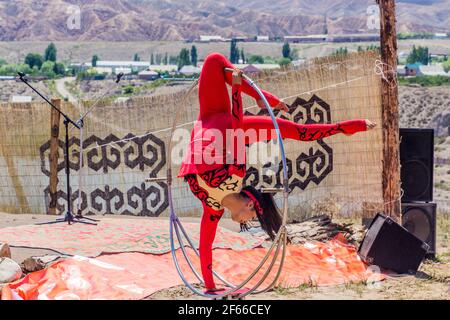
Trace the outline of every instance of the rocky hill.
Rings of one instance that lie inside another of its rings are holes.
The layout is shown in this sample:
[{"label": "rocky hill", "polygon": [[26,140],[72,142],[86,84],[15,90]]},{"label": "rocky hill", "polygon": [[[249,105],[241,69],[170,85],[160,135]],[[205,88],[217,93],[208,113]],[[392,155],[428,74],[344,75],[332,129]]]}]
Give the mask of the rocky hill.
[{"label": "rocky hill", "polygon": [[[133,40],[180,40],[197,38],[201,34],[217,34],[225,37],[265,35],[276,36],[325,33],[336,34],[353,32],[367,32],[368,7],[375,4],[375,0],[236,0],[232,1],[218,0],[81,0],[0,0],[0,41],[29,40],[51,40],[55,41],[86,40],[128,41]],[[425,31],[448,32],[450,24],[450,0],[398,0],[397,5],[398,25],[399,31]]]}]

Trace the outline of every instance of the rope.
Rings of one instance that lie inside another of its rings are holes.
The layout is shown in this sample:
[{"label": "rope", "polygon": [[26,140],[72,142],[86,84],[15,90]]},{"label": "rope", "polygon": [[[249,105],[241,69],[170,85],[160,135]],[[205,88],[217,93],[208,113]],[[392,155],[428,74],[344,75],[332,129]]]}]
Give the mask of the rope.
[{"label": "rope", "polygon": [[385,63],[378,59],[375,61],[374,72],[376,75],[380,75],[382,79],[388,83],[391,88],[393,88],[397,86],[397,70],[394,70],[394,68],[388,64]]},{"label": "rope", "polygon": [[[164,128],[133,137],[123,139],[108,143],[102,144],[98,144],[95,146],[83,150],[86,152],[90,150],[108,146],[118,144],[122,142],[129,142],[138,139],[142,138],[159,133],[168,131],[173,128],[168,127]],[[281,98],[281,101],[285,101],[292,98],[306,94],[310,94],[312,93],[346,84],[363,79],[367,77],[372,76],[371,74],[367,75],[348,80],[315,89],[306,91],[293,95]],[[194,124],[196,120],[184,123],[183,123],[176,126],[176,128],[179,128]],[[258,107],[257,105],[253,105],[243,109],[248,110],[254,109]],[[382,75],[377,73],[376,73],[378,75]]]}]

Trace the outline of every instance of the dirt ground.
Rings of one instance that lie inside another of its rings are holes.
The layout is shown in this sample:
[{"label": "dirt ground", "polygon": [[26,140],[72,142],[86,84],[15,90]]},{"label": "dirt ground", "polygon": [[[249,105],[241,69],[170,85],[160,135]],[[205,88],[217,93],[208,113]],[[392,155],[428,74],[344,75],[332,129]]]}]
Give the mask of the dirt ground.
[{"label": "dirt ground", "polygon": [[[339,286],[317,287],[306,284],[295,288],[288,288],[278,287],[271,291],[263,294],[248,296],[247,300],[261,299],[266,300],[304,300],[308,299],[321,300],[331,300],[392,299],[429,299],[450,300],[450,252],[448,239],[450,234],[450,214],[439,213],[438,218],[437,244],[438,252],[435,261],[427,260],[423,263],[415,276],[389,277],[384,281],[377,283],[349,283]],[[53,221],[56,217],[41,215],[19,215],[0,213],[0,228],[11,226],[16,226],[48,221]],[[190,290],[183,285],[159,291],[146,298],[160,300],[187,299],[191,300],[204,299],[193,294]],[[13,259],[19,263],[31,256],[55,255],[55,253],[49,250],[15,248],[11,248]],[[238,231],[238,225],[227,219],[220,221],[220,226],[234,231]],[[183,221],[198,222],[199,218],[182,218]],[[137,219],[168,219],[161,218],[125,217]],[[122,218],[119,216],[108,216],[108,218]],[[103,217],[95,217],[101,219]]]}]

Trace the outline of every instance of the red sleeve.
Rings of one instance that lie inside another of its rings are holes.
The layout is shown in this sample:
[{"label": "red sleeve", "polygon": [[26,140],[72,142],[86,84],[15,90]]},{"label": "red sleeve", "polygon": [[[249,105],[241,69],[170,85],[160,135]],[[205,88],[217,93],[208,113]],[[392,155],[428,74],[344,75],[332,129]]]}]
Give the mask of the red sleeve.
[{"label": "red sleeve", "polygon": [[356,120],[352,120],[344,121],[339,123],[344,130],[346,134],[354,134],[354,133],[367,130],[367,126],[366,121],[365,119],[354,119]]},{"label": "red sleeve", "polygon": [[204,212],[202,217],[200,229],[200,242],[199,246],[200,260],[202,274],[205,284],[206,289],[214,289],[215,287],[212,270],[212,247],[215,237],[219,221],[225,210],[216,211],[209,207],[204,203],[202,203]]},{"label": "red sleeve", "polygon": [[[335,124],[298,124],[292,121],[278,118],[277,122],[279,126],[282,138],[304,141],[312,141],[322,139],[340,133],[349,134],[353,134],[357,132],[366,130],[366,121],[363,119],[345,121]],[[243,121],[243,127],[246,134],[246,144],[262,141],[268,141],[276,138],[276,133],[271,118],[267,116],[244,116]]]}]

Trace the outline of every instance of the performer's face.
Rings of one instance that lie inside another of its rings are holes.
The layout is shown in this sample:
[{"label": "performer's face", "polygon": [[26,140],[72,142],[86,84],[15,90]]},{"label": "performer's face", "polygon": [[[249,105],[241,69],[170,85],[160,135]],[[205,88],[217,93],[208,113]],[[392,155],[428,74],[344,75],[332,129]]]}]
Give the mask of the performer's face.
[{"label": "performer's face", "polygon": [[255,218],[256,218],[256,210],[255,212],[253,201],[250,201],[252,200],[245,198],[244,198],[237,200],[239,204],[235,206],[231,212],[231,217],[233,221],[240,223],[245,223]]}]

